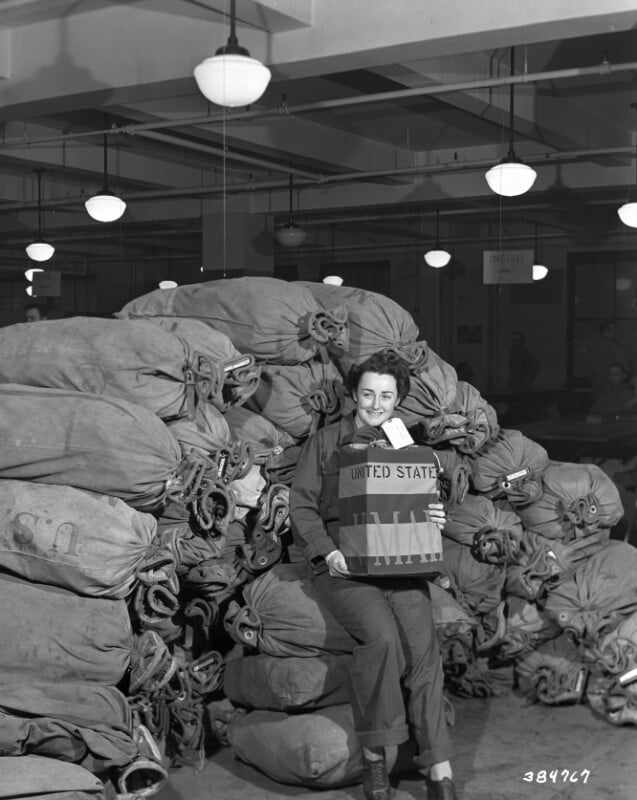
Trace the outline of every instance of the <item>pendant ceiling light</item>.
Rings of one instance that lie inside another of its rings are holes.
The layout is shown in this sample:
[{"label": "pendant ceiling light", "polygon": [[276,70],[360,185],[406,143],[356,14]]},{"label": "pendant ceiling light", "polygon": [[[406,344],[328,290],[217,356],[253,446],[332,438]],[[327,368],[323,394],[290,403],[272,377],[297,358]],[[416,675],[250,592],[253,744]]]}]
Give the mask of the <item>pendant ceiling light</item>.
[{"label": "pendant ceiling light", "polygon": [[[118,197],[110,193],[108,186],[107,141],[107,133],[103,134],[103,186],[102,190],[85,201],[85,208],[90,217],[99,222],[108,223],[120,219],[126,209],[126,203]],[[105,119],[105,127],[107,127],[107,123]]]},{"label": "pendant ceiling light", "polygon": [[292,248],[300,246],[304,243],[307,235],[306,231],[295,224],[293,217],[293,177],[290,172],[289,179],[289,219],[287,224],[279,228],[275,232],[275,238],[280,245],[287,248]]},{"label": "pendant ceiling light", "polygon": [[[514,133],[514,96],[515,86],[511,82],[510,87],[509,132],[509,150],[507,156],[486,172],[485,177],[490,189],[497,194],[505,196],[517,196],[525,193],[532,187],[537,175],[536,171],[531,167],[523,163],[515,154],[513,145]],[[510,47],[511,77],[515,75],[514,47]]]},{"label": "pendant ceiling light", "polygon": [[440,248],[439,241],[439,209],[436,212],[436,243],[435,248],[428,251],[424,254],[424,260],[431,268],[441,268],[446,266],[449,262],[451,258],[451,254],[447,251]]},{"label": "pendant ceiling light", "polygon": [[236,0],[231,0],[230,25],[230,35],[226,45],[217,49],[215,56],[207,58],[195,67],[194,75],[198,88],[209,101],[221,106],[232,107],[247,106],[260,98],[268,86],[271,76],[270,70],[259,61],[250,57],[248,50],[239,46],[236,34]]},{"label": "pendant ceiling light", "polygon": [[[630,227],[637,228],[637,202],[627,202],[618,208],[617,212],[620,219],[624,224]],[[637,152],[636,154],[635,162],[636,174],[636,180],[637,178]]]},{"label": "pendant ceiling light", "polygon": [[38,168],[36,171],[38,177],[37,188],[38,227],[37,237],[35,241],[26,246],[26,253],[30,259],[39,262],[43,262],[48,260],[53,256],[55,249],[51,244],[43,240],[41,230],[41,178],[43,170]]},{"label": "pendant ceiling light", "polygon": [[535,231],[534,256],[534,262],[532,268],[532,278],[534,282],[544,279],[548,273],[548,268],[543,263],[541,249],[539,245],[538,230],[538,226],[536,222]]}]

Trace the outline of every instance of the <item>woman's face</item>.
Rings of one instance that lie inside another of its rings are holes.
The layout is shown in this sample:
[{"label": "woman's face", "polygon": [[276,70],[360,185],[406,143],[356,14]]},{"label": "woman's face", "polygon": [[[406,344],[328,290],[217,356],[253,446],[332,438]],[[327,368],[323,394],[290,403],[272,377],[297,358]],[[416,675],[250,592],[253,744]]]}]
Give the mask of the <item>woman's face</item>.
[{"label": "woman's face", "polygon": [[356,420],[358,425],[369,425],[377,427],[392,417],[398,401],[397,384],[395,378],[391,375],[372,372],[364,372],[361,377],[356,391],[353,398],[356,404]]}]

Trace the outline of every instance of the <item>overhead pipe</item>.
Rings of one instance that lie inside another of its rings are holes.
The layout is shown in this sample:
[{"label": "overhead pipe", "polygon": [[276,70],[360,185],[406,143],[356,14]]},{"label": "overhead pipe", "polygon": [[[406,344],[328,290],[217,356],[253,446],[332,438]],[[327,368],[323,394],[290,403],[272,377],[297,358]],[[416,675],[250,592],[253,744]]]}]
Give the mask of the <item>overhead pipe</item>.
[{"label": "overhead pipe", "polygon": [[141,132],[196,125],[207,125],[238,120],[270,118],[350,106],[416,97],[512,85],[616,73],[637,70],[637,62],[626,62],[615,65],[605,61],[594,67],[580,67],[490,78],[481,78],[469,81],[409,88],[358,96],[339,98],[289,106],[284,104],[274,109],[262,109],[191,117],[176,121],[152,121],[114,126],[106,130],[95,130],[32,139],[24,138],[10,140],[0,143],[0,150],[37,144],[45,144],[71,139],[75,140],[99,135],[120,133],[125,134],[136,134]]},{"label": "overhead pipe", "polygon": [[[223,147],[187,140],[153,131],[138,131],[137,134],[145,138],[195,151],[201,152],[213,155],[225,156],[228,160],[249,164],[267,169],[272,169],[275,162],[230,151]],[[275,168],[279,171],[305,178],[313,181],[317,178],[316,174],[288,165],[280,164]]]},{"label": "overhead pipe", "polygon": [[[396,177],[417,174],[423,175],[450,174],[457,172],[483,170],[485,166],[492,164],[492,158],[461,162],[454,161],[433,165],[420,165],[363,172],[357,171],[311,179],[296,184],[297,188],[306,188],[318,185],[325,185],[350,182],[354,183],[384,177]],[[248,193],[255,193],[288,188],[289,184],[288,180],[266,181],[258,183],[250,181],[223,186],[213,185],[154,190],[126,194],[127,202],[168,199],[175,197],[223,196]],[[588,159],[621,155],[635,159],[636,153],[632,146],[625,147],[605,148],[560,152],[546,152],[524,157],[526,162],[548,165]],[[84,204],[85,196],[81,195],[76,197],[52,198],[42,201],[42,208],[50,208]],[[35,201],[27,202],[0,203],[0,213],[38,208]]]}]

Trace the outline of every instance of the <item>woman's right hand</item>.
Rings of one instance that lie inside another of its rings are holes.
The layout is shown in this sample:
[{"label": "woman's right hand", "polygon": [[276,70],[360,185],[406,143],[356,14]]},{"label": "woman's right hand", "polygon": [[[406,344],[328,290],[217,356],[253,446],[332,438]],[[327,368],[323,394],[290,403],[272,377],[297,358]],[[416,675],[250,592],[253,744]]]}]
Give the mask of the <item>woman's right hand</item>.
[{"label": "woman's right hand", "polygon": [[334,550],[325,557],[325,561],[328,567],[329,575],[333,577],[347,577],[351,574],[347,566],[345,558],[343,554],[340,550]]}]

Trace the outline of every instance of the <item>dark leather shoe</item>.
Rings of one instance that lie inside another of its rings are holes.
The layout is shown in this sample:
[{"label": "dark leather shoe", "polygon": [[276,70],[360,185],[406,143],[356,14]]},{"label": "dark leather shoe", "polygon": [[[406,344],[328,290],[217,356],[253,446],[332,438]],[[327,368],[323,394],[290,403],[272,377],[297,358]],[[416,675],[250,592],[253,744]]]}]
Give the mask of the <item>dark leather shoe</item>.
[{"label": "dark leather shoe", "polygon": [[366,800],[390,800],[391,785],[389,781],[386,763],[384,758],[372,761],[363,757],[363,771],[362,782],[364,793]]},{"label": "dark leather shoe", "polygon": [[450,778],[446,777],[441,780],[434,781],[426,777],[427,795],[427,800],[458,800],[453,782]]}]

